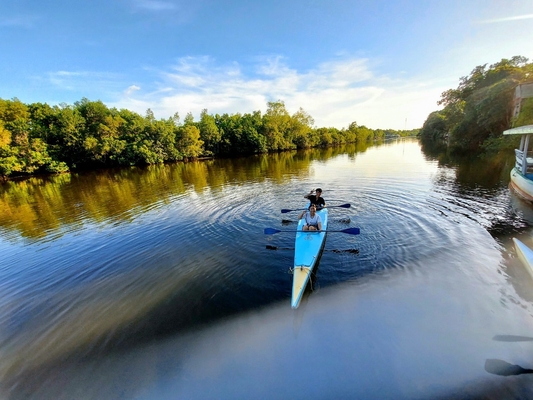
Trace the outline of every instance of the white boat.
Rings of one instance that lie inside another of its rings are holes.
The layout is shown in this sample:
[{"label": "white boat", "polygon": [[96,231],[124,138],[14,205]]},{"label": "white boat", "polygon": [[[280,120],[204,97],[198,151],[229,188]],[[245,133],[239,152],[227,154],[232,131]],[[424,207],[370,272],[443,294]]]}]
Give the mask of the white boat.
[{"label": "white boat", "polygon": [[327,232],[326,231],[328,224],[328,209],[324,208],[316,212],[320,215],[322,223],[322,231],[302,231],[305,220],[300,219],[298,224],[295,241],[294,265],[293,270],[293,282],[291,304],[293,309],[298,308],[304,292],[309,282],[312,273],[319,261],[325,244]]},{"label": "white boat", "polygon": [[513,239],[518,256],[525,266],[528,271],[533,278],[533,250],[529,248],[529,247],[519,240],[515,238]]},{"label": "white boat", "polygon": [[533,151],[529,151],[530,139],[533,132],[533,125],[527,125],[507,130],[502,133],[505,135],[521,135],[520,147],[515,150],[515,165],[510,174],[511,177],[510,184],[511,189],[521,197],[533,203]]}]

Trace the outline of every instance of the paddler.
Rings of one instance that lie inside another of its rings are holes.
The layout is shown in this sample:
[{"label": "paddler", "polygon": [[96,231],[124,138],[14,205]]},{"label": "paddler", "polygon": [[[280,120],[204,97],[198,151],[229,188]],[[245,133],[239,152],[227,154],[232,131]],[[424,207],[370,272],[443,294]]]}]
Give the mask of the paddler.
[{"label": "paddler", "polygon": [[303,197],[309,200],[311,204],[315,204],[316,205],[318,209],[320,209],[326,206],[326,205],[325,201],[323,197],[321,197],[322,193],[322,189],[320,188],[315,189],[317,190],[313,190],[308,194]]},{"label": "paddler", "polygon": [[305,224],[302,229],[305,231],[318,231],[322,230],[322,222],[320,216],[316,212],[317,209],[315,204],[311,204],[308,211],[305,211],[300,214],[299,219],[305,218]]}]

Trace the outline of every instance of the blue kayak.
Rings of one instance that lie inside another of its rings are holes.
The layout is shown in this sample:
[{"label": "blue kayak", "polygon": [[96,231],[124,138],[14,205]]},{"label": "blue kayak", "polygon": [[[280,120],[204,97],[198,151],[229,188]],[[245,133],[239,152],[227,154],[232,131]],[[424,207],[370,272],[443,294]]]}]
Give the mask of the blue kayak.
[{"label": "blue kayak", "polygon": [[295,310],[299,305],[310,278],[311,274],[318,263],[326,240],[326,231],[328,223],[328,209],[325,208],[321,210],[317,210],[317,214],[320,215],[322,222],[322,231],[318,232],[302,232],[304,222],[303,218],[299,220],[297,230],[295,241],[294,267],[293,270],[293,283],[291,305]]}]

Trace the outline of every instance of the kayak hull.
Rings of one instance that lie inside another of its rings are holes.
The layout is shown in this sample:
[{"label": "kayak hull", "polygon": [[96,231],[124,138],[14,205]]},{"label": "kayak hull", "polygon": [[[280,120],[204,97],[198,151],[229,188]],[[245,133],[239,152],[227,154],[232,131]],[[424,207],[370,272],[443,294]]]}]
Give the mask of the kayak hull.
[{"label": "kayak hull", "polygon": [[321,218],[322,222],[322,231],[318,232],[301,232],[304,224],[304,220],[299,220],[295,241],[295,248],[293,272],[293,282],[291,304],[292,308],[296,309],[299,305],[306,288],[309,283],[311,275],[315,269],[320,259],[326,240],[326,231],[328,223],[328,211],[326,207],[325,209],[317,211]]},{"label": "kayak hull", "polygon": [[518,256],[523,263],[530,274],[533,278],[533,250],[529,248],[529,247],[519,240],[515,238],[513,239]]}]

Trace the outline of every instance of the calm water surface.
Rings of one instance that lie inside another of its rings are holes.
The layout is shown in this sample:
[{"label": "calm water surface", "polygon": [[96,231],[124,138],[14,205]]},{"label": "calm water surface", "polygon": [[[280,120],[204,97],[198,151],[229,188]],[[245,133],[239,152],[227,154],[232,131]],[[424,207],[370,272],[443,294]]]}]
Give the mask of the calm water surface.
[{"label": "calm water surface", "polygon": [[[533,336],[533,279],[518,260],[511,239],[517,237],[532,247],[533,208],[508,192],[509,159],[452,163],[421,148],[417,140],[399,140],[370,147],[318,150],[226,160],[94,172],[12,182],[0,185],[0,395],[7,399],[181,399],[318,398],[322,399],[533,398],[533,374],[505,377],[489,373],[484,367],[487,360],[496,359],[533,369],[533,341],[503,341],[500,337]],[[320,186],[329,205],[351,204],[351,209],[330,209],[330,229],[361,228],[360,236],[330,232],[313,286],[297,311],[290,309],[293,233],[263,234],[263,228],[295,229],[297,212],[280,214],[281,208],[301,209],[304,194]]]}]

